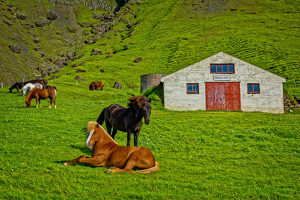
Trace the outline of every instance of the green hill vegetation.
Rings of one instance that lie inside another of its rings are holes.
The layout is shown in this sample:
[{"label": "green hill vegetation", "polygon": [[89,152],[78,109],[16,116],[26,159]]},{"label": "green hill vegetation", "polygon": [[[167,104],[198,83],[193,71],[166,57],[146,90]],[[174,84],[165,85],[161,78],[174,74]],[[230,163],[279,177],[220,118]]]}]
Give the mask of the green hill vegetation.
[{"label": "green hill vegetation", "polygon": [[[86,165],[64,166],[62,162],[70,160],[80,155],[91,156],[91,151],[83,145],[87,137],[82,130],[90,120],[96,120],[102,109],[113,103],[117,103],[126,106],[128,98],[134,95],[140,95],[140,75],[152,73],[172,73],[222,51],[282,77],[287,80],[284,86],[289,95],[300,97],[299,44],[300,1],[282,0],[251,1],[245,0],[144,0],[126,1],[125,5],[120,7],[125,1],[83,0],[25,0],[0,0],[0,81],[6,85],[0,92],[0,199],[203,199],[299,199],[299,131],[300,118],[299,114],[271,114],[263,113],[190,111],[186,112],[170,111],[163,108],[161,101],[161,86],[147,90],[144,94],[153,98],[151,120],[149,125],[143,125],[139,139],[139,145],[151,149],[162,169],[153,175],[105,174],[106,169],[90,167]],[[57,87],[57,109],[49,109],[47,101],[42,99],[43,108],[25,107],[24,98],[18,92],[8,93],[8,85],[16,81],[21,81],[24,76],[26,80],[41,77],[47,79],[49,84]],[[102,81],[105,85],[103,91],[88,91],[90,81]],[[115,140],[121,145],[126,145],[126,134],[118,132]],[[116,80],[122,85],[122,89],[112,88]]]},{"label": "green hill vegetation", "polygon": [[[130,1],[114,15],[112,13],[116,5],[122,1],[38,1],[29,0],[25,2],[16,0],[7,1],[3,0],[1,16],[1,36],[0,43],[3,54],[1,54],[1,81],[7,84],[22,79],[21,75],[25,73],[26,79],[34,78],[34,74],[43,76],[58,71],[63,67],[65,72],[53,76],[57,77],[67,73],[76,73],[76,68],[74,64],[81,65],[77,68],[88,70],[86,74],[79,74],[87,80],[94,79],[103,80],[111,85],[112,79],[118,79],[121,83],[133,85],[139,88],[139,76],[148,73],[171,73],[222,51],[283,77],[287,80],[285,86],[291,94],[299,97],[299,33],[299,1],[268,0],[263,2],[255,1],[220,1],[216,0],[204,1],[197,0],[181,1],[170,0],[164,1]],[[9,45],[18,45],[21,49],[21,54],[10,52]],[[59,16],[54,20],[47,20],[47,14],[51,11]],[[35,25],[45,21],[51,24],[41,27]],[[98,55],[91,55],[93,49],[99,50]],[[141,62],[137,63],[132,62],[139,57],[143,58]],[[100,74],[98,68],[105,69],[107,73]],[[18,18],[22,15],[27,17],[23,20]],[[125,68],[126,72],[120,72]]]}]

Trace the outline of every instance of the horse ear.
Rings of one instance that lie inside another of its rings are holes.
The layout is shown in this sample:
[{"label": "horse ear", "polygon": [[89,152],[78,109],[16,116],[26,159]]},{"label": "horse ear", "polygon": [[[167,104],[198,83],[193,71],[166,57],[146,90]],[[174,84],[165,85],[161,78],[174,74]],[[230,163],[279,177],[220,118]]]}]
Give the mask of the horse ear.
[{"label": "horse ear", "polygon": [[147,101],[150,103],[151,103],[152,99],[151,98]]},{"label": "horse ear", "polygon": [[131,97],[127,99],[132,103],[136,102],[137,98],[138,97]]}]

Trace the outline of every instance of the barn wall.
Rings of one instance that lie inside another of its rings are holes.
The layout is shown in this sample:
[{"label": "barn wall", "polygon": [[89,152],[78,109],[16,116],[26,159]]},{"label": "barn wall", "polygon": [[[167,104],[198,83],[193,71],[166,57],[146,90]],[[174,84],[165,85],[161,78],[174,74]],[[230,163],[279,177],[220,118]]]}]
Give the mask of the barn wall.
[{"label": "barn wall", "polygon": [[[215,74],[210,74],[210,63],[235,63],[235,74],[217,74],[231,77],[229,81],[224,82],[240,82],[241,102],[241,111],[257,111],[275,113],[284,113],[283,100],[283,89],[282,82],[286,82],[284,79],[241,60],[224,53],[220,53],[194,64],[188,67],[178,71],[162,79],[164,83],[164,88],[165,108],[173,110],[206,110],[206,103],[205,82],[223,82],[214,80]],[[186,83],[199,83],[199,94],[186,94]],[[260,83],[260,94],[247,94],[247,83]]]}]

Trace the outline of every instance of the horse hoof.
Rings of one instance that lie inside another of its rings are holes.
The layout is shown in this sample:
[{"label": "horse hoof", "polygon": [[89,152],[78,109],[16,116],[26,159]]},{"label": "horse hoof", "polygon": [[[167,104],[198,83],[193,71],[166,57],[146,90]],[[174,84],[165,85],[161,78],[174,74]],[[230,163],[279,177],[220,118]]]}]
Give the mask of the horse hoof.
[{"label": "horse hoof", "polygon": [[109,173],[113,173],[111,171],[107,170],[103,173],[111,174]]},{"label": "horse hoof", "polygon": [[66,165],[64,166],[68,166],[68,162],[66,162],[62,164]]}]

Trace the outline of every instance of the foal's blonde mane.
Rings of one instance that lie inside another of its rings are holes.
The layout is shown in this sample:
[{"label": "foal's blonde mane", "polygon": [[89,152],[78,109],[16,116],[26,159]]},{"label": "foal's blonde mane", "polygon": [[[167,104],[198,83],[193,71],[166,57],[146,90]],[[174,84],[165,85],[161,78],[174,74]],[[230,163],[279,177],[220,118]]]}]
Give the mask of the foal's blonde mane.
[{"label": "foal's blonde mane", "polygon": [[[98,123],[99,122],[91,121],[89,123],[88,121],[87,131],[90,132],[95,129]],[[112,139],[110,135],[106,132],[104,128],[99,124],[99,127],[104,133],[106,135],[110,138],[111,138],[112,141],[116,144],[118,144],[113,140],[115,139]]]}]

